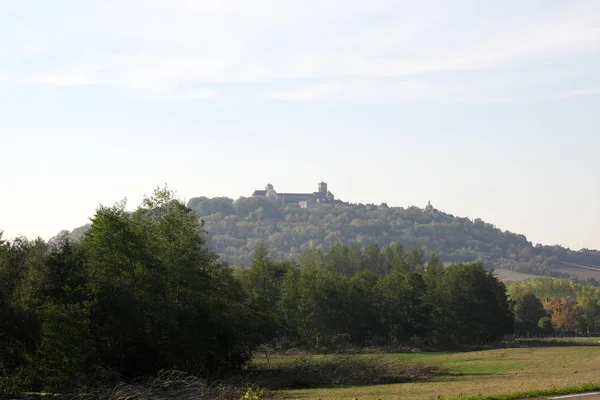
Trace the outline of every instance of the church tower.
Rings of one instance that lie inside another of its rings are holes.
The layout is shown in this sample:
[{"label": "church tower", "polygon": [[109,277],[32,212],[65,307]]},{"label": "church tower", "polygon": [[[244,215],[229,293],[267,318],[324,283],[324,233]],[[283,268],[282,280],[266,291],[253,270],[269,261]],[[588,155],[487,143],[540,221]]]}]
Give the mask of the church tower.
[{"label": "church tower", "polygon": [[323,182],[322,182],[318,184],[318,193],[325,194],[327,194],[328,190],[327,183]]}]

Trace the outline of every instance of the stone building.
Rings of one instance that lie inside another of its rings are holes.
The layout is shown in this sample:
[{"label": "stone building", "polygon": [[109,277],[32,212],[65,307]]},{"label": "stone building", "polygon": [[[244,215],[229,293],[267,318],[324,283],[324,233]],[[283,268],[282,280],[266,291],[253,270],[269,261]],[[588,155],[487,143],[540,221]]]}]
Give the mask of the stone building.
[{"label": "stone building", "polygon": [[251,197],[256,198],[266,198],[274,205],[278,207],[284,206],[286,204],[294,203],[303,208],[313,208],[316,204],[320,203],[333,201],[335,197],[328,189],[327,183],[323,182],[318,184],[318,191],[310,193],[279,193],[275,191],[274,186],[270,183],[266,185],[265,190],[255,190]]}]

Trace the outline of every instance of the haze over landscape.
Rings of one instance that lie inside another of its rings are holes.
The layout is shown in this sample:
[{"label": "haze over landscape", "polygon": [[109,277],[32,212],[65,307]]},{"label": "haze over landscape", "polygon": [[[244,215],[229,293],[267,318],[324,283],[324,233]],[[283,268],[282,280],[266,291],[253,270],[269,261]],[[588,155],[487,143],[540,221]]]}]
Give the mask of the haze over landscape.
[{"label": "haze over landscape", "polygon": [[0,195],[0,399],[264,400],[268,399],[457,400],[600,398],[600,186],[600,119],[600,0],[420,0],[301,0],[159,0],[89,1],[0,0],[0,160],[3,171]]},{"label": "haze over landscape", "polygon": [[59,231],[84,225],[100,203],[110,205],[126,196],[133,207],[157,186],[166,183],[184,199],[200,196],[246,196],[271,181],[280,191],[311,191],[320,178],[326,179],[338,199],[353,202],[425,207],[429,199],[438,209],[459,216],[482,219],[504,229],[524,234],[534,243],[559,244],[573,248],[600,248],[599,158],[598,113],[600,106],[600,3],[593,1],[422,1],[348,1],[341,7],[339,1],[137,1],[101,3],[88,1],[37,2],[4,1],[0,7],[0,43],[4,52],[0,70],[0,158],[4,169],[0,208],[0,227],[6,239],[21,235],[48,239]]}]

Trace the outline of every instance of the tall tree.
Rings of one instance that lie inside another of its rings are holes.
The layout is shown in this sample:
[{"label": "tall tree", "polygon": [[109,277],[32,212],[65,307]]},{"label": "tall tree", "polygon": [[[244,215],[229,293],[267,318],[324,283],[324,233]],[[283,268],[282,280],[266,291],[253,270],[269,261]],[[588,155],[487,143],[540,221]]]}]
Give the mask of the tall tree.
[{"label": "tall tree", "polygon": [[441,284],[436,290],[435,299],[440,302],[436,310],[438,314],[434,316],[436,328],[433,340],[457,343],[484,343],[496,340],[513,331],[514,315],[508,300],[504,284],[497,279],[491,271],[486,271],[481,264],[456,264],[446,267]]},{"label": "tall tree", "polygon": [[600,289],[590,286],[582,286],[577,296],[577,305],[582,314],[585,332],[590,333],[598,333],[600,330]]},{"label": "tall tree", "polygon": [[547,314],[540,300],[531,292],[526,292],[515,299],[515,306],[514,311],[516,316],[517,316],[523,321],[529,324],[536,326],[541,318],[547,316]]},{"label": "tall tree", "polygon": [[245,309],[243,291],[230,270],[207,246],[205,233],[197,221],[197,215],[174,197],[173,193],[167,189],[158,189],[132,213],[125,212],[125,203],[98,209],[83,243],[87,258],[86,269],[90,290],[94,300],[91,310],[91,323],[97,355],[102,362],[116,367],[122,371],[150,372],[175,366],[200,372],[231,368],[244,362],[259,339],[255,332],[252,317]]}]

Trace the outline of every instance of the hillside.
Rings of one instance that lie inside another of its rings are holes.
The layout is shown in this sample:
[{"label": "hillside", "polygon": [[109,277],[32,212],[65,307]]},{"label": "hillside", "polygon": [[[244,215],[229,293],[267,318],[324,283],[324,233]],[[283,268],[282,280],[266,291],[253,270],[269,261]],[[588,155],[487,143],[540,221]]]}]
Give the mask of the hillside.
[{"label": "hillside", "polygon": [[[204,221],[211,245],[224,259],[233,264],[248,265],[257,244],[264,240],[270,251],[270,256],[279,259],[297,257],[306,250],[318,248],[326,249],[336,244],[358,244],[363,247],[374,243],[381,246],[397,241],[406,247],[420,247],[429,252],[438,252],[444,262],[461,262],[482,261],[485,266],[528,274],[562,277],[571,276],[594,283],[600,279],[600,252],[586,249],[575,251],[559,246],[534,245],[523,235],[501,230],[479,219],[472,220],[455,216],[430,207],[423,209],[416,207],[407,208],[368,204],[351,204],[338,201],[327,204],[320,204],[309,210],[292,203],[278,209],[263,198],[243,198],[238,199],[197,197],[189,200],[188,206],[198,212]],[[85,226],[74,230],[70,235],[76,239],[86,231]]]}]

